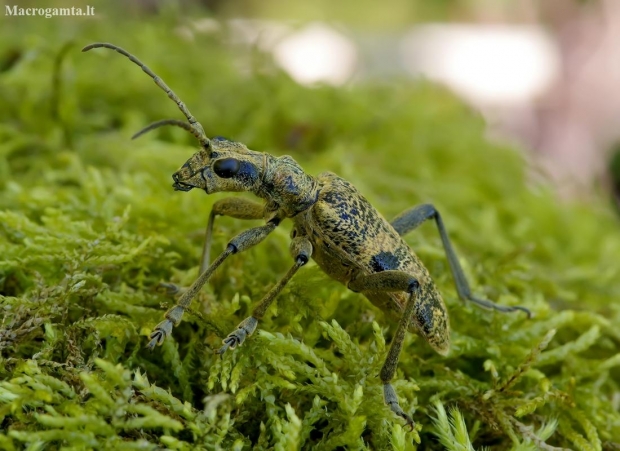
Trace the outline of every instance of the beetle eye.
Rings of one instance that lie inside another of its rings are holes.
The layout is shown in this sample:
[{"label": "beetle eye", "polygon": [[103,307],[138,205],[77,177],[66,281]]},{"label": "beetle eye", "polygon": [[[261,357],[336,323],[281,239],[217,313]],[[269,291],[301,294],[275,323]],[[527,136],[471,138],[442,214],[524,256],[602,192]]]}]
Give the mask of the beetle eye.
[{"label": "beetle eye", "polygon": [[226,158],[215,161],[213,168],[214,172],[220,177],[225,178],[229,178],[235,175],[239,171],[240,165],[239,161],[233,158]]}]

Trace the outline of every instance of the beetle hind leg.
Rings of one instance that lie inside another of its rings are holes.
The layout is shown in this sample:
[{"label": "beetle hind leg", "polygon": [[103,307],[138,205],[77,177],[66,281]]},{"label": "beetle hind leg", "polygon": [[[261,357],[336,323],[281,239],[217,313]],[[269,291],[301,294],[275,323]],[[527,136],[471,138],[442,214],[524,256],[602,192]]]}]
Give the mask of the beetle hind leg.
[{"label": "beetle hind leg", "polygon": [[521,306],[503,306],[490,301],[476,297],[472,294],[471,289],[449,238],[440,214],[432,204],[423,204],[405,211],[392,220],[391,224],[401,237],[427,220],[434,219],[444,248],[451,272],[453,276],[459,298],[464,301],[469,301],[484,308],[504,312],[523,311],[530,318],[533,316],[530,310]]}]

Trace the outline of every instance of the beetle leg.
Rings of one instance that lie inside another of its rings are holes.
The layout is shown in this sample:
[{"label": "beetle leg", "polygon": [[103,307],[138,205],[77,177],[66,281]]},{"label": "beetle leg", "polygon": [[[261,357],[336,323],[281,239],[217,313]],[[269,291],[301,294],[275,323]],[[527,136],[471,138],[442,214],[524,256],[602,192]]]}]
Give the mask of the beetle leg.
[{"label": "beetle leg", "polygon": [[214,222],[216,216],[226,216],[238,219],[250,220],[255,219],[262,219],[264,215],[265,205],[240,197],[231,197],[222,199],[214,203],[210,213],[205,235],[205,241],[201,258],[200,271],[201,273],[206,270],[210,262],[210,252],[212,241],[212,234]]},{"label": "beetle leg", "polygon": [[498,310],[503,312],[522,311],[526,313],[529,319],[532,315],[530,310],[521,306],[502,306],[488,300],[477,298],[472,294],[471,289],[460,264],[457,256],[451,243],[439,212],[430,204],[423,204],[407,210],[396,217],[391,223],[394,228],[401,236],[418,227],[420,224],[429,219],[434,219],[437,226],[454,280],[459,298],[465,301],[469,301],[485,308]]},{"label": "beetle leg", "polygon": [[[209,217],[205,233],[205,238],[199,271],[199,274],[203,273],[208,267],[210,262],[210,254],[212,239],[214,221],[216,216],[227,216],[239,219],[263,219],[265,206],[259,203],[240,197],[230,197],[219,200],[213,204]],[[159,285],[165,290],[168,295],[174,296],[182,293],[187,288],[182,288],[172,283],[160,283]]]},{"label": "beetle leg", "polygon": [[180,323],[183,313],[189,306],[192,300],[209,279],[217,267],[219,267],[227,257],[233,254],[244,251],[261,242],[270,233],[275,229],[276,223],[270,222],[265,225],[249,229],[239,234],[230,241],[226,248],[206,270],[202,272],[198,278],[182,295],[176,305],[167,311],[165,315],[166,319],[158,324],[150,335],[151,340],[147,345],[151,350],[157,345],[161,345],[167,336],[171,334],[172,328]]},{"label": "beetle leg", "polygon": [[351,281],[347,286],[354,291],[377,291],[406,291],[409,296],[395,334],[393,338],[384,364],[381,370],[380,375],[384,390],[384,401],[394,413],[404,419],[409,427],[413,430],[415,423],[412,418],[403,411],[399,404],[397,395],[390,382],[394,377],[407,330],[417,307],[419,307],[419,283],[414,277],[401,271],[393,270],[388,270],[359,277]]},{"label": "beetle leg", "polygon": [[216,353],[222,355],[228,348],[233,349],[240,345],[245,341],[246,337],[251,335],[255,330],[259,321],[264,315],[266,311],[276,297],[282,290],[298,270],[308,262],[312,254],[312,246],[309,240],[305,237],[295,237],[291,243],[290,250],[292,255],[295,260],[294,264],[280,281],[269,291],[255,308],[251,316],[245,319],[238,325],[236,330],[229,334],[223,341],[223,345]]}]

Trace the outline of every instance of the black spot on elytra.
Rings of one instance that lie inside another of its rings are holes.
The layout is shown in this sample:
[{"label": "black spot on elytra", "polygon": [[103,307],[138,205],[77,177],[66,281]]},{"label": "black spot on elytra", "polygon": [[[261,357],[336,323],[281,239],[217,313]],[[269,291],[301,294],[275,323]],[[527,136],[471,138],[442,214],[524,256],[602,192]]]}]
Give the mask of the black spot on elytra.
[{"label": "black spot on elytra", "polygon": [[398,269],[400,261],[397,256],[389,252],[384,251],[377,254],[371,258],[370,263],[371,266],[375,272],[381,272],[381,271]]},{"label": "black spot on elytra", "polygon": [[418,323],[422,328],[425,334],[430,334],[433,329],[433,324],[434,318],[433,311],[433,307],[431,302],[421,302],[419,309],[415,312]]}]

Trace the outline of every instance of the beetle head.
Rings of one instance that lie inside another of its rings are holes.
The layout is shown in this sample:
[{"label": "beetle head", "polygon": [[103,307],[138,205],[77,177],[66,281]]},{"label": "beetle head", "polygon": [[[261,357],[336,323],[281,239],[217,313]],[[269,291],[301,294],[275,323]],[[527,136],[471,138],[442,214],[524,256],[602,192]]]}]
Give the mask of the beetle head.
[{"label": "beetle head", "polygon": [[229,192],[254,191],[257,187],[261,177],[263,162],[262,154],[248,150],[243,144],[219,138],[210,139],[209,146],[196,153],[172,176],[174,181],[173,186],[175,190],[188,191],[194,188],[204,189],[207,194],[225,191]]}]

